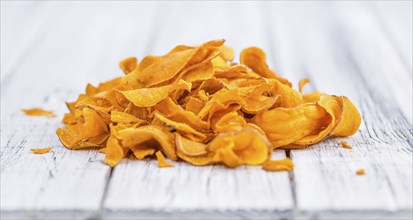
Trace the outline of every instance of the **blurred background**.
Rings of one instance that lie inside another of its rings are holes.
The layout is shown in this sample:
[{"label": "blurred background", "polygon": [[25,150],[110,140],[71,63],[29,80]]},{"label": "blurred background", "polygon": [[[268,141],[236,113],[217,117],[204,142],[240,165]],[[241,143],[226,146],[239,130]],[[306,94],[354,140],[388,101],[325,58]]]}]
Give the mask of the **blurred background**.
[{"label": "blurred background", "polygon": [[[45,79],[29,86],[34,89],[47,89],[50,83],[74,90],[74,94],[81,92],[88,81],[94,84],[121,74],[117,63],[127,56],[136,56],[140,60],[147,54],[163,54],[178,44],[196,45],[208,40],[222,38],[226,39],[228,45],[233,47],[237,54],[243,48],[254,45],[263,48],[267,53],[269,66],[295,83],[303,77],[315,78],[346,74],[354,68],[370,73],[367,78],[376,74],[384,76],[392,88],[391,92],[399,105],[403,105],[403,112],[411,122],[412,114],[412,1],[354,1],[350,2],[330,1],[292,2],[288,1],[264,2],[254,1],[232,2],[180,2],[88,1],[84,2],[72,1],[1,1],[1,73],[2,87],[6,87],[11,78],[15,80],[25,80],[25,74],[32,74]],[[318,84],[313,80],[312,88],[335,94],[340,94],[340,88],[333,88],[323,84]],[[2,92],[6,94],[6,88],[2,88]],[[347,66],[345,70],[341,66]]]}]

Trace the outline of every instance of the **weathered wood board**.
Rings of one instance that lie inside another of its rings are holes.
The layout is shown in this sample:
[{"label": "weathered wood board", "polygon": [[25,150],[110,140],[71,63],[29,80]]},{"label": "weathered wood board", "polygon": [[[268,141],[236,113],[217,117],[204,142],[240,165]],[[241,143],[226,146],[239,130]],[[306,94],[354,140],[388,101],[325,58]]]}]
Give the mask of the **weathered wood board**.
[{"label": "weathered wood board", "polygon": [[[1,171],[0,206],[2,219],[36,219],[75,218],[79,219],[190,218],[262,218],[289,219],[293,218],[348,219],[353,218],[412,219],[413,186],[412,71],[412,2],[159,2],[7,2],[1,1]],[[64,102],[74,100],[88,82],[95,84],[121,74],[116,62],[127,56],[142,57],[147,54],[162,54],[178,44],[195,44],[222,37],[238,52],[243,48],[253,45],[266,49],[270,66],[294,82],[306,77],[312,81],[304,91],[320,90],[327,93],[348,96],[359,107],[363,117],[363,122],[359,132],[352,137],[341,139],[330,139],[304,150],[276,151],[273,157],[280,158],[288,156],[293,159],[296,168],[291,172],[268,173],[257,167],[241,167],[234,170],[219,166],[195,167],[176,162],[174,168],[158,169],[155,161],[122,160],[113,170],[102,163],[102,155],[93,150],[81,151],[69,151],[61,145],[54,133],[65,110]],[[24,116],[19,109],[39,106],[56,111],[58,118],[33,118]],[[43,155],[33,155],[29,148],[53,147],[53,152]],[[345,141],[353,146],[352,150],[341,148],[339,141]],[[366,169],[366,175],[360,177],[354,173],[359,169]]]}]

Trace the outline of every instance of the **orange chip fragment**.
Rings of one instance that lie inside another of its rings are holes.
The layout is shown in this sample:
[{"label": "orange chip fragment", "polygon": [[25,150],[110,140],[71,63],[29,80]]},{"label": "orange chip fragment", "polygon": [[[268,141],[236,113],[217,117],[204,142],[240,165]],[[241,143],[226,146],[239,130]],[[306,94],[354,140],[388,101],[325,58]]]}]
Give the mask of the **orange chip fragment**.
[{"label": "orange chip fragment", "polygon": [[31,151],[35,154],[45,154],[51,151],[52,148],[48,147],[49,148],[31,148]]},{"label": "orange chip fragment", "polygon": [[342,141],[340,143],[342,147],[348,149],[352,149],[352,146],[348,145],[346,142]]},{"label": "orange chip fragment", "polygon": [[359,175],[365,175],[365,170],[364,169],[360,169],[356,171],[356,174]]},{"label": "orange chip fragment", "polygon": [[156,157],[158,161],[158,167],[162,168],[169,167],[173,167],[173,165],[168,162],[167,161],[161,151],[159,151],[155,153]]},{"label": "orange chip fragment", "polygon": [[270,160],[266,161],[263,165],[263,169],[269,171],[291,171],[294,167],[294,165],[291,159],[289,158],[283,158],[285,159],[277,160]]},{"label": "orange chip fragment", "polygon": [[25,113],[26,115],[31,116],[41,116],[52,117],[56,117],[56,116],[52,111],[48,111],[40,108],[33,108],[31,109],[22,109],[21,111]]},{"label": "orange chip fragment", "polygon": [[[165,54],[156,56],[150,55],[143,58],[139,63],[137,58],[129,57],[119,62],[119,66],[122,72],[120,76],[97,85],[87,84],[85,92],[79,95],[75,101],[66,103],[69,110],[62,119],[65,128],[58,128],[56,132],[63,145],[70,150],[98,147],[100,152],[105,154],[104,164],[114,167],[125,157],[141,160],[157,158],[159,167],[173,167],[166,159],[174,161],[181,160],[196,166],[203,166],[220,164],[233,168],[244,165],[262,166],[264,170],[273,171],[292,170],[294,166],[289,157],[282,160],[271,160],[272,150],[276,148],[299,149],[318,143],[329,137],[345,137],[356,133],[361,123],[361,117],[356,107],[347,97],[330,95],[319,92],[303,93],[303,87],[310,81],[306,79],[300,80],[298,89],[294,89],[291,83],[268,66],[265,52],[257,47],[250,47],[241,51],[239,64],[234,62],[234,50],[224,44],[225,40],[219,39],[206,42],[197,46],[178,45]],[[50,116],[54,113],[39,109],[22,110],[29,115]],[[343,147],[349,146],[342,142]]]}]

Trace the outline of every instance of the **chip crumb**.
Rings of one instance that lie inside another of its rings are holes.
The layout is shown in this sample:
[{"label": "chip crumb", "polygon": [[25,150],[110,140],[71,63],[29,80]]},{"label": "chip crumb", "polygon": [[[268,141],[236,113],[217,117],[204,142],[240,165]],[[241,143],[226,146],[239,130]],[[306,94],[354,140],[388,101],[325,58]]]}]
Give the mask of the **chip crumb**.
[{"label": "chip crumb", "polygon": [[160,168],[173,167],[173,164],[168,163],[161,151],[157,151],[155,154],[158,162],[158,167]]},{"label": "chip crumb", "polygon": [[359,175],[364,175],[365,174],[365,170],[364,169],[360,169],[356,171],[356,174]]},{"label": "chip crumb", "polygon": [[346,142],[342,141],[340,143],[342,147],[348,149],[352,149],[352,146],[348,145]]},{"label": "chip crumb", "polygon": [[52,148],[48,147],[49,148],[31,148],[31,151],[35,154],[45,154],[49,152]]},{"label": "chip crumb", "polygon": [[56,117],[56,116],[52,111],[48,111],[40,108],[33,108],[31,109],[22,109],[20,110],[26,114],[26,115],[31,116],[39,116],[52,117]]},{"label": "chip crumb", "polygon": [[291,171],[294,167],[294,165],[291,159],[289,158],[283,158],[285,159],[277,160],[269,160],[264,163],[262,167],[264,170],[271,171]]}]

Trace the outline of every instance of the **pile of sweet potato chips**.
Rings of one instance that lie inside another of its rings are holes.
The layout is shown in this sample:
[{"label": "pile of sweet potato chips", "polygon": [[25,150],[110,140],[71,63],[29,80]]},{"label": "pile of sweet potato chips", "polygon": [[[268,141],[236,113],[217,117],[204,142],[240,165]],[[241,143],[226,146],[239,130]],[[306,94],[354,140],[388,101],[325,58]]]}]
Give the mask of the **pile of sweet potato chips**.
[{"label": "pile of sweet potato chips", "polygon": [[350,136],[358,130],[361,120],[359,112],[349,99],[343,96],[328,95],[318,92],[302,94],[302,88],[309,80],[302,80],[299,84],[299,91],[293,89],[289,81],[268,68],[265,54],[261,49],[254,47],[244,49],[240,55],[240,64],[232,62],[234,55],[232,48],[224,46],[224,40],[214,40],[195,47],[179,45],[163,56],[148,56],[139,62],[134,58],[127,58],[119,63],[125,75],[100,84],[96,87],[90,84],[87,85],[85,94],[81,94],[76,101],[67,103],[70,112],[65,115],[62,121],[67,127],[56,130],[61,141],[68,149],[79,149],[97,146],[103,148],[99,151],[106,154],[104,162],[113,167],[123,158],[129,155],[138,159],[157,156],[160,168],[171,166],[164,156],[173,161],[182,160],[194,165],[224,164],[229,167],[236,167],[242,165],[261,165],[268,170],[290,169],[293,165],[289,160],[271,161],[272,150],[276,148],[303,148],[321,141],[329,136]]}]

